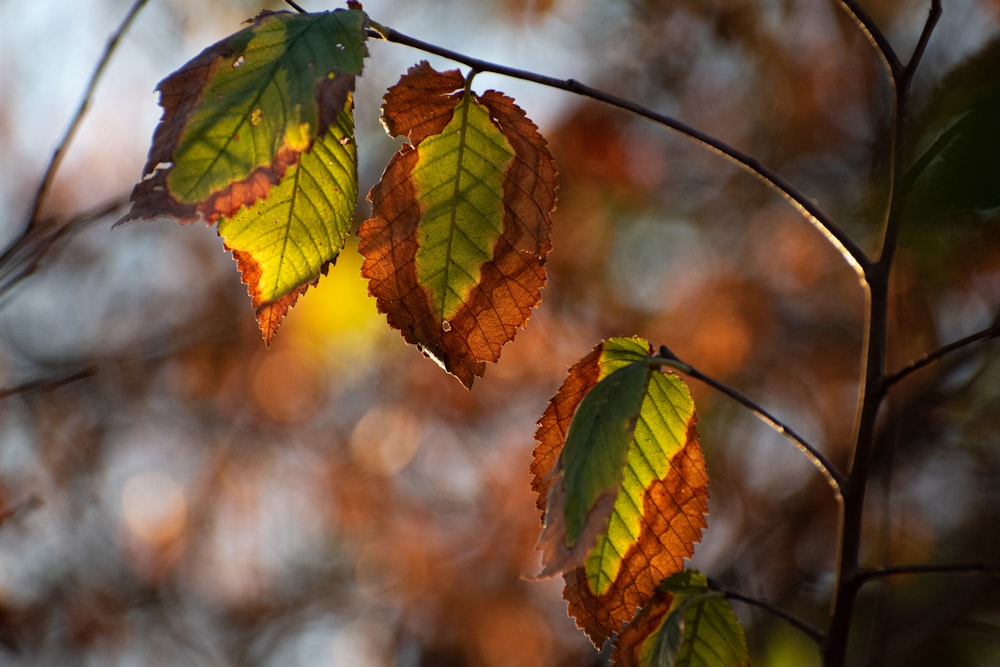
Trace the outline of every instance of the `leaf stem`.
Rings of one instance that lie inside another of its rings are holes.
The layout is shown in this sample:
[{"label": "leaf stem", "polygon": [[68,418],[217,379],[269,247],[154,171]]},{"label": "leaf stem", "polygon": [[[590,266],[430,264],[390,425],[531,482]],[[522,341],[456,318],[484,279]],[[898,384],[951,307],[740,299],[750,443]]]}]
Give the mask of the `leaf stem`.
[{"label": "leaf stem", "polygon": [[804,634],[816,643],[821,644],[825,640],[822,632],[786,611],[765,600],[744,595],[740,593],[726,589],[713,580],[709,579],[709,588],[719,592],[728,600],[734,600],[762,609],[783,620]]},{"label": "leaf stem", "polygon": [[148,0],[135,0],[132,4],[119,26],[111,35],[86,87],[79,105],[55,149],[35,194],[27,227],[24,234],[39,222],[41,208],[47,196],[68,147],[75,135],[89,106],[97,85],[121,39]]},{"label": "leaf stem", "polygon": [[672,367],[700,381],[732,399],[747,409],[759,419],[779,434],[791,441],[795,446],[813,465],[823,476],[834,491],[838,500],[841,496],[844,479],[842,475],[825,456],[790,427],[741,392],[703,373],[689,364],[681,360],[665,346],[661,346],[659,355],[651,358],[650,363]]},{"label": "leaf stem", "polygon": [[884,385],[888,389],[909,375],[927,366],[952,352],[975,343],[1000,337],[1000,322],[996,322],[990,326],[939,348],[919,359],[911,363],[885,378]]},{"label": "leaf stem", "polygon": [[525,70],[505,66],[482,60],[414,38],[372,21],[370,36],[410,47],[461,63],[479,72],[489,72],[577,94],[630,112],[664,126],[681,134],[724,158],[757,178],[782,197],[821,233],[854,271],[862,285],[866,280],[866,269],[871,262],[860,247],[826,214],[814,203],[778,174],[764,165],[760,161],[713,137],[669,116],[654,111],[637,103],[587,85],[573,79],[560,79]]},{"label": "leaf stem", "polygon": [[856,573],[856,579],[862,583],[872,580],[902,575],[962,574],[980,574],[990,576],[1000,576],[1000,568],[980,562],[971,562],[969,563],[941,564],[913,564],[862,569]]}]

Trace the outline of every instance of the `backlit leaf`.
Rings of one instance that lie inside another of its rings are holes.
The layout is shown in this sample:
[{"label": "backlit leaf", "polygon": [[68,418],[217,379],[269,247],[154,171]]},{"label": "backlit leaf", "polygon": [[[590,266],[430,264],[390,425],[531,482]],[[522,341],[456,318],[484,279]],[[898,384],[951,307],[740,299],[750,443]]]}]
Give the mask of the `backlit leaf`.
[{"label": "backlit leaf", "polygon": [[185,223],[200,219],[219,223],[218,231],[233,254],[253,302],[264,339],[268,343],[292,303],[334,262],[346,240],[357,197],[357,157],[354,145],[353,89],[366,55],[364,12],[353,9],[321,13],[262,12],[248,27],[206,49],[159,85],[163,116],[156,131],[142,180],[132,191],[132,210],[123,220],[169,216]]},{"label": "backlit leaf", "polygon": [[[660,581],[681,570],[706,524],[708,478],[696,431],[694,405],[687,387],[677,375],[650,370],[651,346],[643,339],[608,339],[571,368],[567,378],[541,418],[531,470],[539,508],[543,509],[543,529],[539,544],[543,552],[543,574],[564,573],[569,610],[596,645],[600,646],[649,600]],[[623,456],[618,438],[628,439]],[[638,390],[639,408],[634,407]]]},{"label": "backlit leaf", "polygon": [[747,667],[750,663],[744,632],[729,603],[722,595],[711,591],[703,574],[695,571],[685,571],[673,575],[662,583],[650,601],[618,637],[612,659],[615,667]]},{"label": "backlit leaf", "polygon": [[368,195],[373,207],[372,217],[361,225],[359,250],[366,258],[361,272],[369,281],[369,290],[390,324],[468,387],[485,372],[485,361],[496,362],[502,347],[526,324],[532,308],[537,307],[545,280],[544,260],[550,248],[551,213],[555,206],[556,173],[552,159],[537,128],[509,98],[495,91],[475,95],[457,70],[439,73],[424,62],[413,67],[386,93],[382,121],[392,136],[404,136],[409,140],[391,160],[381,179]]}]

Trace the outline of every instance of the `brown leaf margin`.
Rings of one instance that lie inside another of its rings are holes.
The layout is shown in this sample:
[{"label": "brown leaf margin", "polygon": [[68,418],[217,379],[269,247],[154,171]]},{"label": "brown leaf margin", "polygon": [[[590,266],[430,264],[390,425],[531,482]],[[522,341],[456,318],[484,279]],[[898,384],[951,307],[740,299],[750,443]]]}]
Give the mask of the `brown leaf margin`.
[{"label": "brown leaf margin", "polygon": [[[705,516],[708,511],[708,476],[696,426],[696,418],[693,412],[687,427],[687,444],[674,455],[665,479],[653,481],[644,494],[642,523],[638,539],[623,557],[622,571],[607,592],[598,596],[589,588],[585,566],[576,567],[564,573],[564,594],[570,615],[599,649],[648,603],[662,580],[684,569],[684,561],[693,554],[693,545],[698,542],[707,523]],[[555,472],[575,412],[583,398],[600,380],[603,342],[570,368],[566,378],[540,418],[535,435],[537,443],[529,470],[532,476],[531,489],[537,493],[536,506],[542,513],[543,526],[551,486],[558,478]],[[654,349],[647,344],[650,355]]]},{"label": "brown leaf margin", "polygon": [[486,107],[493,122],[512,146],[515,156],[504,178],[504,226],[491,260],[480,267],[480,279],[459,311],[446,322],[435,315],[429,292],[418,282],[416,260],[420,209],[410,176],[419,159],[419,142],[445,129],[462,97],[466,79],[455,69],[440,74],[425,61],[414,66],[386,93],[382,121],[392,136],[406,135],[410,141],[393,156],[380,181],[368,194],[374,213],[359,228],[359,251],[365,258],[361,274],[369,280],[369,293],[376,298],[378,308],[404,337],[470,388],[475,378],[484,375],[487,361],[497,362],[503,346],[525,327],[532,311],[541,302],[541,290],[546,281],[545,258],[551,248],[551,215],[556,206],[557,174],[554,161],[537,127],[510,98],[494,90],[473,96],[473,101]]}]

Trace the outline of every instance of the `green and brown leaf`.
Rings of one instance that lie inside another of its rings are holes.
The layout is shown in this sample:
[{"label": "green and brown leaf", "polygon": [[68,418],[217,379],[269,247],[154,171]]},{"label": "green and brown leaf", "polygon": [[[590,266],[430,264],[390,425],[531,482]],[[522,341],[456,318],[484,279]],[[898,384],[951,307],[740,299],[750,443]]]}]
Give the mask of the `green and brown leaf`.
[{"label": "green and brown leaf", "polygon": [[618,637],[612,659],[615,667],[659,667],[667,665],[686,665],[690,667],[748,667],[750,663],[744,632],[729,603],[723,596],[710,590],[705,575],[689,570],[674,575],[662,582],[649,602]]},{"label": "green and brown leaf", "polygon": [[544,260],[550,248],[551,214],[555,206],[556,171],[545,142],[534,125],[511,99],[493,90],[477,96],[457,70],[439,73],[423,62],[411,68],[384,96],[383,123],[391,135],[408,138],[368,196],[373,206],[372,217],[361,224],[359,250],[365,257],[362,272],[381,312],[386,313],[389,324],[468,387],[485,372],[485,362],[497,362],[503,345],[525,326],[546,279]]},{"label": "green and brown leaf", "polygon": [[570,612],[596,645],[600,646],[649,601],[660,581],[682,570],[706,524],[708,479],[695,425],[694,405],[686,385],[678,376],[653,369],[650,343],[636,338],[607,339],[569,370],[569,374],[539,422],[531,471],[539,508],[543,510],[543,530],[538,544],[543,552],[543,576],[563,572]]},{"label": "green and brown leaf", "polygon": [[211,46],[159,84],[163,116],[157,128],[142,179],[132,193],[132,210],[123,220],[169,216],[181,222],[219,222],[219,232],[234,255],[253,302],[264,339],[268,343],[287,311],[301,293],[320,278],[344,246],[357,198],[357,161],[353,133],[353,89],[367,53],[365,42],[366,17],[362,11],[353,9],[311,14],[263,11],[248,27]]}]

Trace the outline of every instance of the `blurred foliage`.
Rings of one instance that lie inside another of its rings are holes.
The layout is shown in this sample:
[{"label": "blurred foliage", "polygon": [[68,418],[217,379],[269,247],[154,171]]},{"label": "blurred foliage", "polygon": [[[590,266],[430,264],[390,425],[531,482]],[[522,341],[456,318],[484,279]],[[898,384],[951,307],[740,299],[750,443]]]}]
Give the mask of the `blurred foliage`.
[{"label": "blurred foliage", "polygon": [[[210,230],[156,222],[109,232],[110,218],[77,232],[0,303],[0,389],[12,389],[0,405],[0,663],[22,665],[605,665],[566,615],[559,582],[527,581],[538,569],[538,522],[527,474],[535,422],[570,364],[607,336],[642,335],[753,397],[844,466],[850,456],[861,343],[861,295],[852,273],[813,230],[755,180],[650,123],[567,96],[551,110],[518,91],[519,103],[540,122],[562,176],[542,308],[469,393],[390,332],[365,295],[353,251],[296,307],[269,351],[260,344],[244,290]],[[376,0],[364,4],[378,21],[442,45],[588,82],[693,123],[777,168],[869,247],[877,236],[886,172],[887,91],[871,49],[833,3],[670,0],[420,3],[476,27],[467,35]],[[883,417],[866,533],[866,565],[1000,561],[1000,371],[994,342],[965,348],[897,385]],[[1000,252],[995,223],[995,157],[975,143],[980,131],[995,139],[994,98],[984,93],[967,113],[938,101],[954,82],[988,80],[999,9],[994,1],[948,2],[915,94],[917,151],[959,126],[923,178],[952,187],[947,202],[967,202],[962,186],[979,183],[975,220],[912,215],[895,270],[891,364],[896,368],[994,321],[1000,302]],[[695,397],[712,486],[710,522],[693,564],[728,588],[767,599],[822,628],[827,613],[836,548],[837,512],[825,483],[794,449],[740,408],[696,384]],[[176,1],[151,4],[110,71],[48,204],[59,220],[127,193],[139,173],[156,114],[153,83],[260,8],[255,4]],[[18,233],[38,176],[79,92],[80,77],[56,75],[92,64],[123,8],[108,0],[67,8],[52,0],[51,20],[10,21],[20,3],[0,5],[0,133],[0,230],[5,239]],[[853,665],[984,665],[996,662],[1000,601],[995,577],[938,575],[898,577],[868,585],[855,630]],[[403,71],[378,65],[402,47],[376,45],[356,99],[363,193],[396,145],[373,128],[380,95]],[[764,611],[736,604],[756,665],[801,665],[810,655],[801,637]],[[865,2],[904,54],[927,10],[923,0]],[[478,54],[482,25],[519,47]],[[549,37],[528,48],[513,39],[532,30]],[[51,52],[60,59],[44,82],[32,59],[48,65]],[[572,57],[547,70],[551,53]]]}]

